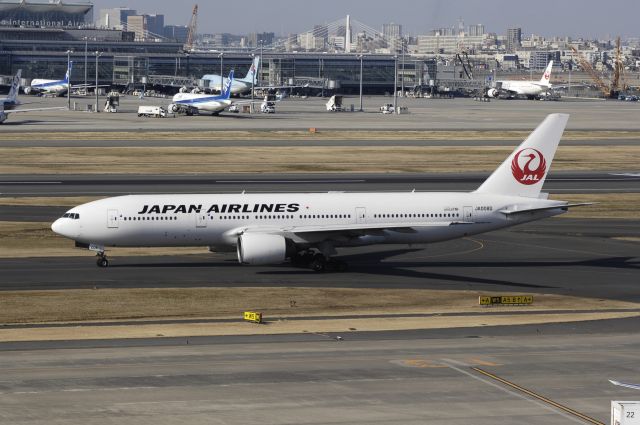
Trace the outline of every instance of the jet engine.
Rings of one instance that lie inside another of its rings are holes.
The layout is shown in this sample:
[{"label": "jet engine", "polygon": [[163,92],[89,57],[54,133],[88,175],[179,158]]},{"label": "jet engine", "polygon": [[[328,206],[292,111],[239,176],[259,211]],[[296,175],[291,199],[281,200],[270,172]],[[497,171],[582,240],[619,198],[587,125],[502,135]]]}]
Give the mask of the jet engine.
[{"label": "jet engine", "polygon": [[31,87],[27,86],[25,87],[23,87],[23,92],[27,95],[29,95],[31,92]]},{"label": "jet engine", "polygon": [[256,233],[244,233],[238,237],[237,244],[237,254],[239,263],[251,265],[261,265],[282,263],[285,259],[287,250],[285,237],[279,235]]},{"label": "jet engine", "polygon": [[491,98],[495,98],[499,96],[500,91],[494,88],[492,88],[487,91],[487,96]]},{"label": "jet engine", "polygon": [[173,103],[169,105],[169,110],[174,113],[179,111],[180,107],[176,104]]}]

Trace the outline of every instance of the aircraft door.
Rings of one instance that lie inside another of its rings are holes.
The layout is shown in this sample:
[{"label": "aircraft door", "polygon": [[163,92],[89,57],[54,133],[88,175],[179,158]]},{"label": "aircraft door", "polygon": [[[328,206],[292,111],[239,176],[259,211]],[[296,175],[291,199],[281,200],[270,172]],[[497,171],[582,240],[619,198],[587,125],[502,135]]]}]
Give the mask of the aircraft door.
[{"label": "aircraft door", "polygon": [[463,220],[466,221],[472,221],[472,215],[473,207],[471,206],[464,206],[463,209]]},{"label": "aircraft door", "polygon": [[195,222],[196,228],[205,228],[207,225],[207,215],[208,214],[200,212],[202,213],[196,213],[195,219],[197,221]]},{"label": "aircraft door", "polygon": [[119,215],[118,210],[110,210],[112,209],[108,210],[108,216],[107,227],[110,228],[118,228],[119,226]]},{"label": "aircraft door", "polygon": [[366,217],[366,208],[362,207],[357,207],[355,210],[356,219],[356,223],[359,224],[365,223]]}]

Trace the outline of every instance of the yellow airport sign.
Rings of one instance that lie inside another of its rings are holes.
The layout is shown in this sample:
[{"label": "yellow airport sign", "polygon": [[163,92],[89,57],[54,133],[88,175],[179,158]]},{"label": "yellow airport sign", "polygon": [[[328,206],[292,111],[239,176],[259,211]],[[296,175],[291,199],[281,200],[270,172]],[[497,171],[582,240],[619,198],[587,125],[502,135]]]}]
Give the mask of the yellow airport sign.
[{"label": "yellow airport sign", "polygon": [[533,295],[510,295],[506,296],[479,296],[479,305],[483,306],[498,305],[529,305],[533,303]]},{"label": "yellow airport sign", "polygon": [[245,321],[249,321],[255,323],[262,323],[262,313],[257,312],[245,311],[244,314],[244,319]]}]

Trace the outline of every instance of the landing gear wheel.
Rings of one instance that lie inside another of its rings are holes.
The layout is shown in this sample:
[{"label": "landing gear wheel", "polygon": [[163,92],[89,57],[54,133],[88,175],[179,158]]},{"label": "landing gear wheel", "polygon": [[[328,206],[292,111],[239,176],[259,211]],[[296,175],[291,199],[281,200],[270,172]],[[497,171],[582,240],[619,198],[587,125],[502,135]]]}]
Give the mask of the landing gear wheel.
[{"label": "landing gear wheel", "polygon": [[327,264],[327,262],[325,258],[321,254],[317,254],[311,262],[310,267],[313,271],[318,272],[324,272],[326,268]]},{"label": "landing gear wheel", "polygon": [[109,266],[109,262],[105,255],[104,254],[102,255],[98,255],[98,258],[96,262],[97,266],[100,267],[105,268]]}]

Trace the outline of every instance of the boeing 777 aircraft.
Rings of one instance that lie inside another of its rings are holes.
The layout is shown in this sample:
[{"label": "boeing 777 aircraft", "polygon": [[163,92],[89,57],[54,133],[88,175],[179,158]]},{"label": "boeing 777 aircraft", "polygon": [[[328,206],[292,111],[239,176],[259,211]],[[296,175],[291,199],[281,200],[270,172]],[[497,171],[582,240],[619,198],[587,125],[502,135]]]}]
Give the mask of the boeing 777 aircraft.
[{"label": "boeing 777 aircraft", "polygon": [[51,225],[54,232],[76,241],[76,245],[97,252],[99,266],[109,266],[104,247],[207,246],[213,251],[236,250],[239,263],[253,265],[278,264],[290,259],[293,263],[309,265],[313,270],[344,269],[347,265],[333,259],[337,248],[379,244],[409,244],[438,242],[491,231],[565,213],[569,207],[583,205],[548,199],[541,190],[569,116],[565,114],[553,114],[548,116],[478,189],[470,193],[422,193],[413,191],[400,193],[298,193],[131,195],[98,200],[72,208]]},{"label": "boeing 777 aircraft", "polygon": [[72,67],[72,62],[70,62],[69,67],[66,72],[64,80],[35,79],[32,80],[30,86],[24,88],[25,94],[36,93],[40,93],[53,94],[60,96],[65,93],[66,93],[69,88],[69,78]]},{"label": "boeing 777 aircraft", "polygon": [[498,97],[501,93],[505,93],[508,96],[525,96],[531,99],[537,98],[547,92],[551,89],[550,81],[553,61],[550,61],[547,66],[543,75],[539,81],[520,81],[510,80],[496,81],[496,88],[489,89],[487,93],[488,97]]}]

